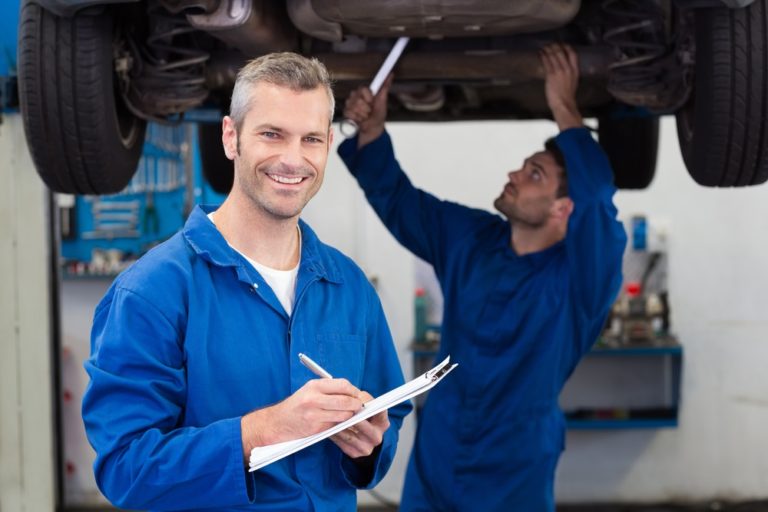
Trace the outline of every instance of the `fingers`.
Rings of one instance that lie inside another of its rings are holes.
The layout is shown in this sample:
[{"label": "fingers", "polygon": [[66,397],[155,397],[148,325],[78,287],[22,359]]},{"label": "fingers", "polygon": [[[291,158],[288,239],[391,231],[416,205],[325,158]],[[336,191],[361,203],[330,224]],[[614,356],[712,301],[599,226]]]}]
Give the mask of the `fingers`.
[{"label": "fingers", "polygon": [[339,378],[330,379],[328,378],[321,378],[317,379],[311,379],[304,385],[311,389],[324,394],[341,395],[352,397],[360,401],[359,397],[361,392],[358,388],[351,384],[347,379]]},{"label": "fingers", "polygon": [[374,97],[371,92],[367,87],[360,87],[352,92],[345,102],[344,117],[352,120],[358,123],[365,121],[370,115],[372,111],[374,102]]},{"label": "fingers", "polygon": [[564,44],[554,43],[544,46],[540,51],[541,59],[547,75],[558,73],[578,73],[578,56],[571,46]]},{"label": "fingers", "polygon": [[389,426],[388,414],[384,411],[366,421],[361,422],[332,436],[331,440],[347,455],[354,458],[370,455],[376,447],[382,443],[383,439],[383,435]]},{"label": "fingers", "polygon": [[302,401],[305,407],[310,410],[317,409],[324,411],[344,411],[350,413],[348,417],[361,409],[363,402],[360,398],[360,390],[354,386],[345,379],[312,379],[303,386]]},{"label": "fingers", "polygon": [[566,52],[569,64],[572,70],[577,74],[579,69],[578,56],[577,54],[569,44],[564,46]]}]

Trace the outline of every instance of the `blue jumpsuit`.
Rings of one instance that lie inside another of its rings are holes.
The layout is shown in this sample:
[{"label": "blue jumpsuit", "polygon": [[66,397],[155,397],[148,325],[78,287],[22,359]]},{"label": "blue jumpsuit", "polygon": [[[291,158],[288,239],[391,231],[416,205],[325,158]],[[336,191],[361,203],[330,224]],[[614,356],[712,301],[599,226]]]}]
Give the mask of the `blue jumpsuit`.
[{"label": "blue jumpsuit", "polygon": [[555,141],[565,156],[570,195],[575,205],[565,239],[540,252],[519,256],[510,248],[510,224],[498,215],[441,200],[412,186],[397,162],[387,133],[358,150],[356,138],[343,143],[338,151],[381,220],[406,248],[433,266],[444,295],[444,312],[439,360],[450,354],[452,361],[460,363],[453,375],[431,391],[421,417],[407,472],[401,506],[402,511],[554,511],[553,483],[556,464],[564,447],[565,421],[557,403],[560,391],[577,364],[598,337],[621,283],[621,263],[627,237],[611,199],[615,191],[608,159],[585,127],[562,131]]},{"label": "blue jumpsuit", "polygon": [[392,462],[403,417],[411,408],[407,402],[389,410],[390,425],[369,473],[364,473],[328,439],[252,473],[247,473],[242,451],[240,417],[249,411],[280,402],[315,376],[298,361],[298,352],[306,353],[331,373],[376,396],[402,384],[403,376],[378,297],[362,272],[350,259],[320,241],[308,226],[301,221],[302,251],[293,312],[290,319],[261,275],[224,240],[201,207],[194,210],[182,231],[144,256],[116,279],[96,310],[92,334],[91,356],[85,367],[91,379],[83,400],[83,414],[87,435],[97,454],[94,469],[98,487],[111,502],[123,508],[160,510],[271,511],[355,511],[357,488],[371,488],[383,477]]}]

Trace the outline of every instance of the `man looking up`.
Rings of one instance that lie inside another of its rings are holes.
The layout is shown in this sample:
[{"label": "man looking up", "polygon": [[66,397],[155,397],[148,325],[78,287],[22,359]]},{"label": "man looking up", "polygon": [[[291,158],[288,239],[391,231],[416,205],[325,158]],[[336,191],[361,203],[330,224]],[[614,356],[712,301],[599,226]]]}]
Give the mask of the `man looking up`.
[{"label": "man looking up", "polygon": [[353,92],[345,104],[345,116],[360,126],[357,138],[344,141],[338,151],[381,220],[402,245],[433,266],[445,298],[439,360],[449,354],[458,364],[457,377],[432,390],[427,398],[408,469],[401,504],[401,511],[473,510],[538,512],[554,510],[553,484],[556,465],[564,445],[565,422],[557,400],[567,378],[598,336],[621,283],[621,266],[626,237],[611,198],[616,190],[607,157],[584,126],[574,98],[578,82],[578,59],[571,47],[554,45],[542,49],[546,98],[561,134],[524,160],[521,168],[508,173],[508,180],[493,206],[506,218],[439,199],[413,186],[395,159],[390,138],[385,130],[387,83],[375,98],[366,87]]},{"label": "man looking up", "polygon": [[[223,118],[223,145],[235,168],[234,187],[220,208],[196,207],[182,231],[151,251],[118,277],[96,310],[87,370],[91,379],[82,404],[87,435],[97,454],[94,469],[99,489],[117,506],[134,509],[171,510],[317,510],[356,510],[356,488],[371,488],[384,476],[393,459],[402,420],[411,405],[402,404],[253,473],[246,471],[250,449],[316,434],[351,417],[367,400],[402,384],[403,377],[379,300],[361,270],[347,257],[321,242],[299,215],[320,188],[332,139],[333,97],[326,69],[318,62],[289,52],[255,58],[239,72],[232,96],[231,115]],[[303,351],[336,378],[316,379],[297,357]]]}]

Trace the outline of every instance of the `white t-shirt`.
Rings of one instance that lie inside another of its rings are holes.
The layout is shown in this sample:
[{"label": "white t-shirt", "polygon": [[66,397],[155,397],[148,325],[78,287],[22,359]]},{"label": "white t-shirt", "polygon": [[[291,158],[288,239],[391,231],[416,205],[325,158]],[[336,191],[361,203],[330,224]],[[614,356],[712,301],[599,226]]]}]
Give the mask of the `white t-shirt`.
[{"label": "white t-shirt", "polygon": [[[274,293],[288,315],[291,316],[295,295],[296,282],[300,260],[294,268],[287,270],[279,270],[265,266],[250,258],[230,245],[236,251],[240,254],[255,268],[268,284]],[[299,254],[301,254],[301,232],[297,225],[299,240]],[[215,224],[212,212],[207,217]]]}]

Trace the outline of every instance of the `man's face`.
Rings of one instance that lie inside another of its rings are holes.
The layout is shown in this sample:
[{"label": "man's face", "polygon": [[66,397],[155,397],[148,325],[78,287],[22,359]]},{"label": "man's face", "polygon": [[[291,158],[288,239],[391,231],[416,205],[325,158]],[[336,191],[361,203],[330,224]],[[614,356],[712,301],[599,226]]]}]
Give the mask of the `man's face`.
[{"label": "man's face", "polygon": [[522,224],[533,228],[542,227],[549,217],[555,202],[562,170],[550,153],[543,151],[535,154],[525,160],[521,169],[508,173],[509,180],[505,186],[500,196],[494,201],[494,207],[505,216],[514,224]]},{"label": "man's face", "polygon": [[223,122],[223,137],[226,155],[235,162],[235,187],[249,199],[255,207],[273,218],[282,220],[297,217],[311,198],[316,194],[322,183],[332,137],[329,115],[329,99],[325,89],[321,87],[308,91],[299,91],[263,82],[252,87],[250,107],[238,133],[232,119],[227,116]]}]

